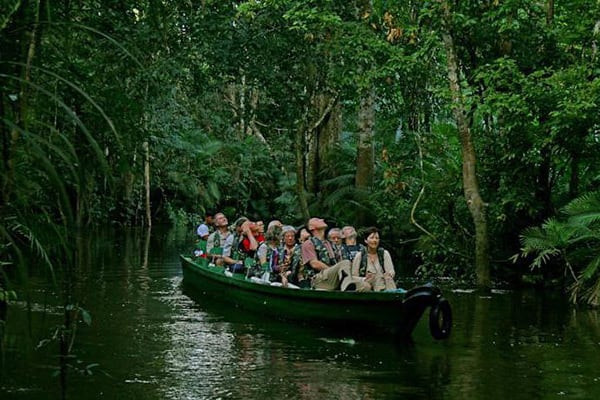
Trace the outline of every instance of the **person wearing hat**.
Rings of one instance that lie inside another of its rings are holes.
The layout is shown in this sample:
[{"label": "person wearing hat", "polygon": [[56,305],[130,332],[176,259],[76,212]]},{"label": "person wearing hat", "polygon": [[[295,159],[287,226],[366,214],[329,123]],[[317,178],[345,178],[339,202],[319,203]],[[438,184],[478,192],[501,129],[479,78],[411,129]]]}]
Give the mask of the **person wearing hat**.
[{"label": "person wearing hat", "polygon": [[302,244],[302,263],[304,267],[304,274],[303,278],[310,281],[310,286],[315,289],[328,290],[334,290],[339,289],[342,276],[346,276],[350,275],[350,262],[346,260],[336,263],[334,251],[330,242],[325,237],[325,231],[328,226],[322,218],[310,218],[307,224],[307,228],[310,232],[312,236]]},{"label": "person wearing hat", "polygon": [[196,248],[194,251],[194,257],[207,258],[207,240],[209,236],[209,231],[207,225],[200,225],[197,230],[197,235],[198,233],[199,238],[196,242]]}]

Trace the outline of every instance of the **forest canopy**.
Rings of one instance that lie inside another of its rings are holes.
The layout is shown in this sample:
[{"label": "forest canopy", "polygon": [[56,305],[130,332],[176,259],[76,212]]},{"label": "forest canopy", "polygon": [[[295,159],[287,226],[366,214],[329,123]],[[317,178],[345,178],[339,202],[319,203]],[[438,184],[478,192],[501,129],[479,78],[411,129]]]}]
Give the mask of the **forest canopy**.
[{"label": "forest canopy", "polygon": [[[205,1],[166,0],[57,2],[46,0],[3,0],[0,9],[0,146],[2,153],[0,213],[1,290],[9,290],[10,270],[21,269],[32,255],[55,274],[72,259],[69,236],[86,226],[105,224],[150,226],[157,223],[196,224],[207,208],[263,219],[276,217],[299,226],[310,216],[321,216],[340,225],[381,226],[386,246],[418,275],[472,280],[485,289],[495,281],[520,282],[524,279],[543,282],[566,278],[581,295],[574,298],[598,305],[600,263],[593,257],[600,236],[597,195],[600,181],[600,70],[598,52],[600,1],[454,1],[410,2],[317,0]],[[573,218],[574,200],[582,213],[590,218]],[[531,234],[548,240],[531,244]]]}]

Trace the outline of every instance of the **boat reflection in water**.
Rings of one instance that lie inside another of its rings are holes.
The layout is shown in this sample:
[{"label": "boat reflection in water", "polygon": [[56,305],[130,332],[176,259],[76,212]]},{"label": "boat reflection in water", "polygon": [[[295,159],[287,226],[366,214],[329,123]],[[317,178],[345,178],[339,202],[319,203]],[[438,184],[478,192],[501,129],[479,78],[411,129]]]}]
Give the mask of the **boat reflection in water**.
[{"label": "boat reflection in water", "polygon": [[366,399],[397,398],[399,389],[415,398],[431,398],[431,378],[433,374],[441,392],[449,372],[449,367],[442,348],[438,347],[421,349],[410,342],[393,340],[389,335],[369,335],[348,325],[345,331],[338,326],[311,324],[275,318],[268,315],[248,311],[233,304],[215,300],[183,280],[183,294],[191,299],[197,312],[197,331],[190,331],[190,317],[180,325],[186,329],[180,332],[175,324],[171,326],[173,346],[187,349],[196,348],[193,354],[186,352],[172,352],[169,362],[173,364],[173,369],[181,371],[185,365],[186,375],[180,375],[181,385],[174,385],[167,390],[166,397],[177,398],[185,391],[187,398],[231,398]]}]

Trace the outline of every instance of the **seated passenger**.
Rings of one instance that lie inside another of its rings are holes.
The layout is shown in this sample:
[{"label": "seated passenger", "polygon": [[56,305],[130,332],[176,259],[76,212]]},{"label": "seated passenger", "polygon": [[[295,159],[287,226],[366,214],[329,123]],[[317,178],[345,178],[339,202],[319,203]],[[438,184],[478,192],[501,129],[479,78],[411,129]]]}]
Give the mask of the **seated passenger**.
[{"label": "seated passenger", "polygon": [[258,229],[257,225],[253,222],[248,220],[244,220],[240,225],[236,227],[236,231],[238,236],[238,249],[244,257],[254,258],[257,249],[259,244],[256,238],[258,234]]},{"label": "seated passenger", "polygon": [[276,219],[272,220],[271,220],[267,226],[267,231],[274,227],[275,226],[277,226],[281,228],[283,225],[281,221]]},{"label": "seated passenger", "polygon": [[357,253],[365,246],[357,243],[357,232],[353,226],[344,226],[341,231],[344,242],[342,246],[342,258],[352,261]]},{"label": "seated passenger", "polygon": [[265,242],[259,246],[257,253],[258,263],[261,268],[256,270],[266,273],[264,279],[274,282],[281,282],[280,271],[281,273],[280,265],[281,259],[279,249],[282,231],[279,226],[274,226],[267,230],[265,237]]},{"label": "seated passenger", "polygon": [[255,235],[258,245],[264,243],[265,239],[265,228],[263,220],[259,220],[255,222],[257,229],[257,234]]},{"label": "seated passenger", "polygon": [[327,234],[327,239],[331,242],[332,246],[335,256],[336,263],[342,260],[342,240],[341,231],[338,227],[334,227],[329,230]]},{"label": "seated passenger", "polygon": [[194,256],[201,258],[207,258],[207,240],[209,236],[209,231],[206,225],[200,225],[197,230],[197,234],[200,236],[196,243],[196,248],[194,251]]},{"label": "seated passenger", "polygon": [[204,220],[204,222],[200,224],[197,228],[196,232],[198,236],[202,236],[202,234],[200,233],[208,232],[208,234],[212,233],[214,230],[213,224],[213,220],[215,213],[211,210],[206,210],[204,214],[205,215]]},{"label": "seated passenger", "polygon": [[325,230],[328,226],[323,219],[317,218],[311,218],[308,222],[307,227],[312,236],[302,244],[302,264],[304,268],[303,278],[310,281],[310,286],[315,289],[328,290],[335,290],[339,288],[342,274],[350,275],[350,262],[346,259],[336,264],[333,249],[330,242],[325,239]]},{"label": "seated passenger", "polygon": [[364,236],[365,247],[358,252],[352,262],[352,281],[347,281],[342,286],[342,290],[375,291],[391,290],[396,289],[396,285],[394,281],[395,272],[391,257],[388,251],[379,246],[380,239],[378,229],[374,227],[366,228]]},{"label": "seated passenger", "polygon": [[228,230],[228,221],[226,217],[223,213],[217,213],[214,217],[216,230],[207,238],[207,253],[209,258],[214,265],[226,266],[235,270],[242,262],[232,254],[232,251],[234,235]]},{"label": "seated passenger", "polygon": [[299,280],[298,277],[302,272],[300,269],[302,256],[301,253],[301,247],[296,242],[296,231],[294,227],[286,224],[282,229],[283,235],[283,244],[280,248],[281,261],[280,265],[281,283],[286,287],[288,282],[297,285]]},{"label": "seated passenger", "polygon": [[297,233],[298,239],[298,243],[301,245],[307,240],[311,237],[311,235],[309,231],[304,226],[300,228],[299,229]]}]

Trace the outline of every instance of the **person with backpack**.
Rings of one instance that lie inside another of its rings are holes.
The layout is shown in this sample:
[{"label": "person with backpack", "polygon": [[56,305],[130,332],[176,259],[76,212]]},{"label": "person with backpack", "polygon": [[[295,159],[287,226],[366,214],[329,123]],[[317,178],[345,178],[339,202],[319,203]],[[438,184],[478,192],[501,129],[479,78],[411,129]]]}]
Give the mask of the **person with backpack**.
[{"label": "person with backpack", "polygon": [[[336,262],[335,254],[332,245],[325,237],[325,231],[328,226],[324,220],[320,218],[310,218],[307,224],[307,228],[310,232],[312,236],[302,244],[301,250],[303,270],[303,276],[302,280],[309,284],[313,289],[326,290],[336,290],[340,288],[340,284],[342,279],[350,274],[350,262],[347,260]],[[306,287],[306,283],[300,282],[300,287]]]},{"label": "person with backpack", "polygon": [[[348,281],[355,285],[354,290],[359,291],[374,291],[393,290],[397,288],[394,280],[395,274],[395,270],[390,253],[386,250],[379,246],[380,241],[379,230],[375,227],[370,227],[365,230],[363,235],[364,241],[364,246],[356,255],[353,260],[351,269],[352,281]],[[343,284],[342,290],[351,290],[344,286]]]}]

